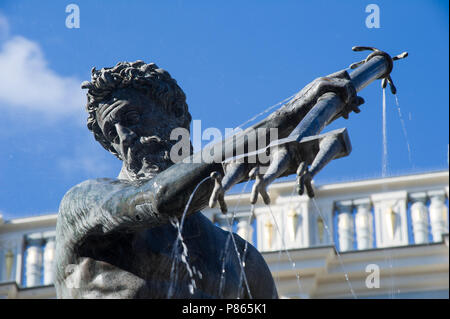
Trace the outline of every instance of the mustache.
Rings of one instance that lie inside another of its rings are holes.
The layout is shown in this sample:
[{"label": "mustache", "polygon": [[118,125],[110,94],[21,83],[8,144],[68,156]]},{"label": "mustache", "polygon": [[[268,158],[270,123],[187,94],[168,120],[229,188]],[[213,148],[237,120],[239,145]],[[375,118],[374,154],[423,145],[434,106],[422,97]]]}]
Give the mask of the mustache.
[{"label": "mustache", "polygon": [[165,139],[157,135],[153,135],[151,136],[143,136],[138,138],[129,146],[126,155],[126,161],[131,171],[138,172],[146,161],[150,170],[157,172],[166,168],[172,164],[169,154],[169,151],[176,141]]},{"label": "mustache", "polygon": [[139,142],[144,145],[147,144],[151,144],[155,143],[160,144],[165,144],[166,142],[166,141],[162,139],[158,136],[156,135],[152,135],[154,136],[144,136],[139,138]]}]

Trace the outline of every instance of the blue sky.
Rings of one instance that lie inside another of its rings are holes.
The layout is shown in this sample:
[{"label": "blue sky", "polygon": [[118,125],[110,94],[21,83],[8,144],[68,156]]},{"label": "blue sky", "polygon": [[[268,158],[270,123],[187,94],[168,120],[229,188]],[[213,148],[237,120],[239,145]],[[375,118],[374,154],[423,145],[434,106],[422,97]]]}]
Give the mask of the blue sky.
[{"label": "blue sky", "polygon": [[[343,69],[365,57],[365,53],[353,53],[350,48],[355,45],[374,46],[393,54],[409,51],[410,56],[396,65],[392,74],[398,89],[398,96],[411,150],[411,162],[408,157],[407,145],[393,95],[387,93],[388,174],[395,175],[449,168],[447,162],[449,123],[449,84],[448,1],[262,1],[100,1],[96,0],[58,1],[35,1],[1,0],[0,5],[0,113],[0,212],[6,219],[56,212],[61,198],[70,187],[84,180],[97,177],[116,177],[121,163],[98,145],[85,127],[85,98],[79,84],[90,79],[90,69],[112,66],[121,61],[141,60],[154,62],[172,74],[185,92],[193,119],[201,119],[203,128],[216,127],[222,130],[237,126],[263,110],[293,94],[315,78]],[[325,130],[348,127],[353,147],[352,155],[329,164],[315,179],[318,184],[339,181],[380,177],[382,169],[382,95],[379,83],[374,83],[359,94],[367,100],[360,114],[352,114],[349,120],[341,119]],[[68,29],[65,25],[67,14],[64,9],[72,2],[80,7],[80,29]],[[367,28],[365,7],[373,2],[380,7],[380,29]]]}]

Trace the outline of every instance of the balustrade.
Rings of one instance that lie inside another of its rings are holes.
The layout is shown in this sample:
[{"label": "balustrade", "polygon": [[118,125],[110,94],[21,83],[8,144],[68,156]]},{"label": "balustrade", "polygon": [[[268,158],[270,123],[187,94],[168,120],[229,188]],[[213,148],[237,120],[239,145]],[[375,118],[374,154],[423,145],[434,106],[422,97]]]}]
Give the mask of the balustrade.
[{"label": "balustrade", "polygon": [[[441,241],[443,234],[448,233],[448,222],[447,193],[443,190],[410,192],[402,191],[378,193],[360,198],[336,201],[333,206],[328,204],[329,200],[322,203],[320,197],[316,200],[321,209],[321,214],[317,214],[315,206],[303,198],[295,207],[290,200],[288,205],[272,203],[272,210],[277,219],[277,223],[281,230],[279,235],[275,223],[268,209],[263,206],[255,209],[257,221],[254,228],[251,223],[250,212],[239,212],[235,217],[234,229],[240,236],[256,246],[260,251],[267,251],[313,247],[321,245],[334,244],[332,238],[335,231],[336,246],[341,252],[398,246],[413,244],[428,244],[431,237],[434,243]],[[228,230],[226,220],[219,212],[214,219],[223,229]],[[327,222],[321,217],[330,218],[333,224],[325,228]],[[252,239],[255,232],[259,242],[253,243]],[[336,218],[331,218],[333,209]],[[280,234],[283,239],[278,238]]]},{"label": "balustrade", "polygon": [[353,203],[356,207],[357,211],[355,215],[356,237],[357,249],[361,250],[373,248],[373,216],[371,212],[371,206],[370,199],[365,198],[353,201]]},{"label": "balustrade", "polygon": [[353,203],[350,201],[343,201],[336,204],[338,216],[337,220],[338,242],[340,251],[348,251],[353,249],[354,235],[354,224],[352,212],[353,208]]},{"label": "balustrade", "polygon": [[[55,240],[55,231],[28,234],[22,237],[0,241],[0,282],[6,282],[15,281],[19,284],[28,287],[53,284],[54,278],[54,267],[55,249],[56,245]],[[22,269],[25,275],[22,278]]]},{"label": "balustrade", "polygon": [[410,208],[413,236],[415,244],[419,244],[428,243],[428,232],[429,224],[427,204],[427,196],[425,192],[415,193],[410,195],[411,204]]},{"label": "balustrade", "polygon": [[442,236],[444,233],[448,233],[448,211],[447,207],[445,203],[445,193],[442,189],[442,191],[433,191],[428,193],[430,199],[429,212],[431,228],[432,236],[434,242],[438,242],[442,240]]}]

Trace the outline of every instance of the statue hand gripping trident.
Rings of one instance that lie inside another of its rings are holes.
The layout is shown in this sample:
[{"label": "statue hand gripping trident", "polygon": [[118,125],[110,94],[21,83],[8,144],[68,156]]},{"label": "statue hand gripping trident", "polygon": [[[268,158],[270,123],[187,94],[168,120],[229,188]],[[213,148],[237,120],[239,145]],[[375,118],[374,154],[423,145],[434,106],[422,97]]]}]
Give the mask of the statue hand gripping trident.
[{"label": "statue hand gripping trident", "polygon": [[[341,117],[348,119],[350,112],[360,113],[359,106],[364,103],[363,99],[355,94],[376,79],[382,79],[382,88],[390,84],[391,92],[395,95],[396,89],[390,75],[393,68],[393,61],[407,57],[406,52],[392,58],[387,53],[371,47],[354,47],[353,51],[360,51],[369,50],[373,51],[366,59],[351,65],[350,69],[357,69],[350,74],[346,71],[342,71],[316,79],[299,92],[292,100],[268,118],[255,126],[265,127],[277,124],[278,131],[282,138],[271,143],[268,147],[257,151],[256,155],[271,151],[270,165],[266,166],[265,174],[260,174],[260,164],[252,165],[241,162],[245,158],[256,154],[247,154],[235,157],[225,162],[225,175],[221,182],[223,186],[219,188],[217,181],[209,203],[211,207],[215,207],[216,201],[220,199],[222,212],[226,212],[226,206],[223,200],[223,195],[231,186],[248,178],[256,179],[252,190],[251,203],[256,203],[259,193],[266,204],[270,204],[270,199],[265,188],[277,178],[295,173],[297,177],[297,189],[299,196],[306,192],[309,197],[315,197],[311,182],[313,177],[328,163],[333,159],[348,155],[351,151],[351,145],[346,129],[337,130],[323,135],[318,135],[322,129],[336,119]],[[298,123],[293,130],[293,123]]]}]

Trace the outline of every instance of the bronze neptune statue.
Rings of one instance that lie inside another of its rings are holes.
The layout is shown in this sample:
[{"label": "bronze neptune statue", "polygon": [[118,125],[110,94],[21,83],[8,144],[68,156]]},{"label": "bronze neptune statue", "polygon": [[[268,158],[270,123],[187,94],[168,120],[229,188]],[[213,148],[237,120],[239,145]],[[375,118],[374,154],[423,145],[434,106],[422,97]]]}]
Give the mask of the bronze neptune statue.
[{"label": "bronze neptune statue", "polygon": [[[224,193],[235,184],[255,178],[252,194],[252,204],[261,195],[265,203],[269,203],[266,187],[278,177],[298,173],[298,191],[314,197],[311,178],[332,159],[347,155],[351,149],[346,129],[318,135],[325,126],[339,117],[347,117],[351,111],[359,112],[358,106],[364,102],[356,93],[378,77],[393,83],[389,75],[393,65],[391,57],[385,53],[372,48],[358,47],[354,50],[370,49],[374,51],[368,58],[355,66],[354,72],[341,71],[313,81],[282,107],[258,123],[227,138],[217,145],[209,146],[195,154],[186,154],[179,160],[173,160],[172,151],[179,141],[171,139],[174,128],[189,130],[191,119],[184,93],[170,74],[153,63],[135,62],[122,62],[111,68],[93,69],[91,81],[82,83],[82,88],[87,89],[88,128],[103,147],[123,162],[118,179],[102,178],[85,181],[69,190],[61,201],[57,223],[56,286],[57,298],[278,298],[277,291],[269,269],[260,253],[237,235],[233,234],[239,256],[233,254],[223,263],[223,250],[230,234],[217,227],[199,211],[209,204],[213,207],[218,201],[223,212],[227,210],[223,197]],[[189,250],[188,262],[191,267],[177,267],[177,274],[173,277],[173,262],[181,259],[174,247],[179,235],[174,220],[182,226],[183,249]],[[250,134],[252,130],[277,129],[277,140],[268,140],[268,134]],[[270,153],[270,161],[264,166],[257,156]],[[250,154],[250,145],[266,145],[253,152],[253,158]],[[241,259],[246,252],[244,274],[242,274]],[[192,271],[196,272],[195,288],[191,285]],[[247,289],[239,290],[244,275]],[[189,143],[183,149],[193,150]],[[205,153],[211,160],[205,161]]]}]

